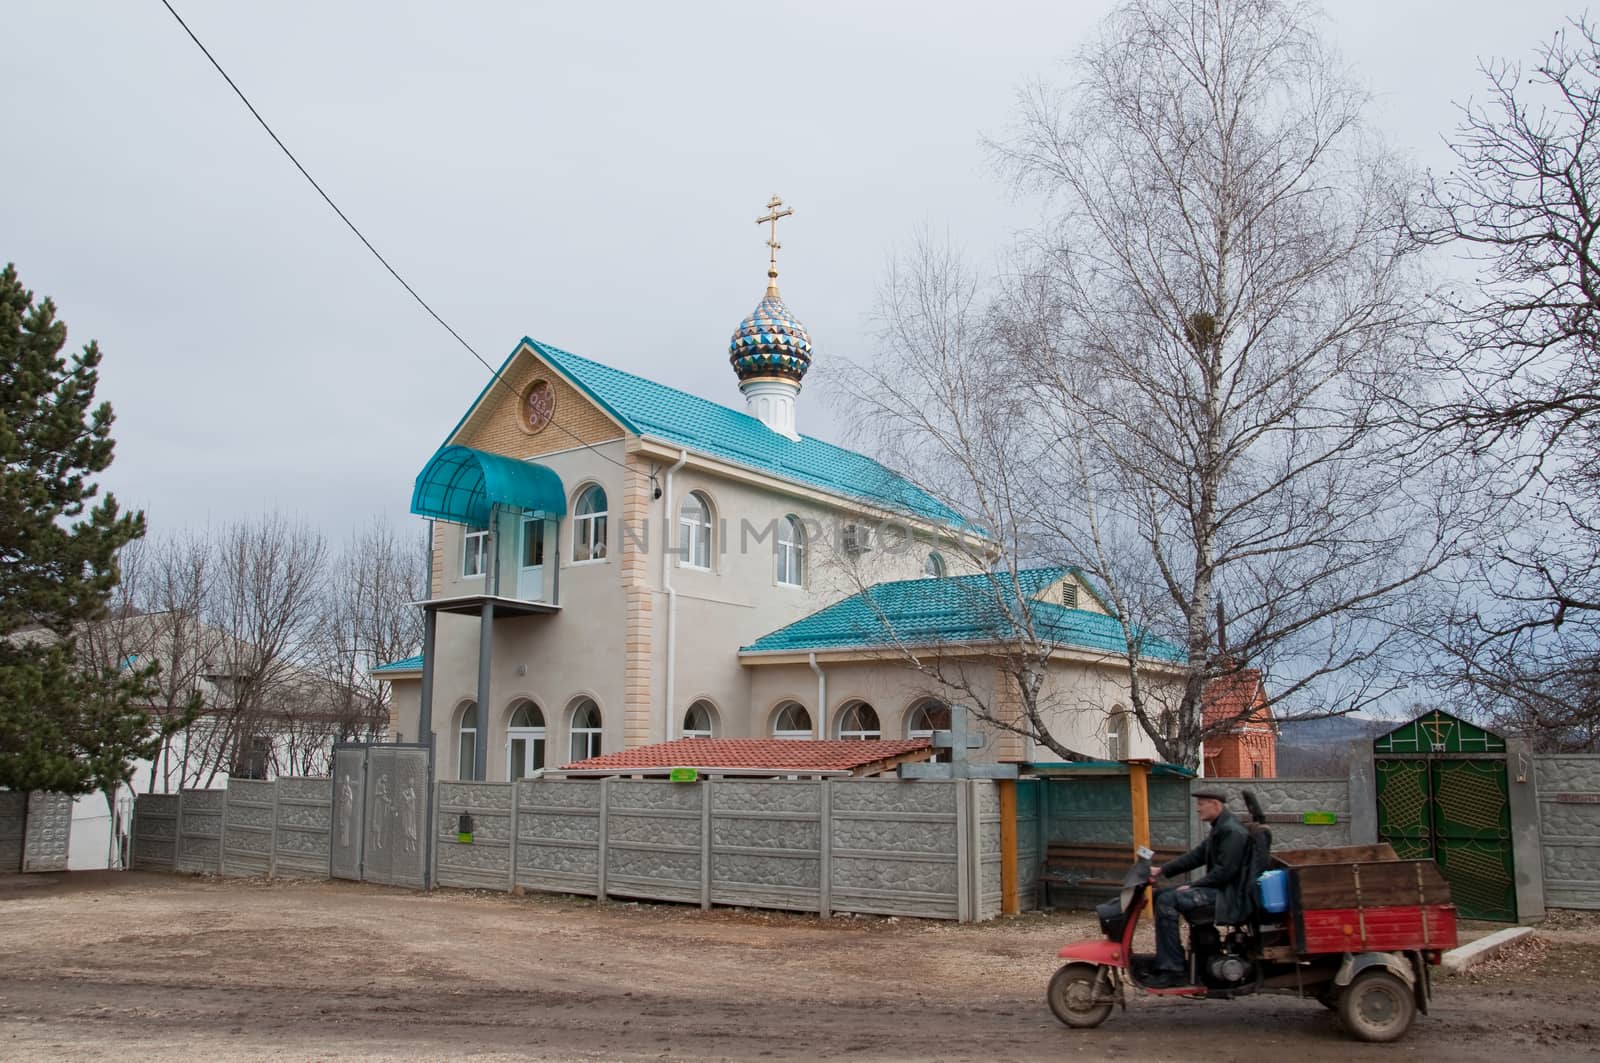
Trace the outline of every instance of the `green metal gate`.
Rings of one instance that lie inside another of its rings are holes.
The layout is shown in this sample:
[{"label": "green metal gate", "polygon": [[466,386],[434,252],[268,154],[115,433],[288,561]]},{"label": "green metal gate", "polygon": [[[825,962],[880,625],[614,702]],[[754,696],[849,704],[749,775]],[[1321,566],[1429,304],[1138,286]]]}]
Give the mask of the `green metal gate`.
[{"label": "green metal gate", "polygon": [[1517,919],[1510,817],[1504,740],[1499,736],[1437,710],[1374,740],[1379,835],[1404,859],[1434,859],[1451,885],[1453,898],[1462,917],[1506,921]]}]

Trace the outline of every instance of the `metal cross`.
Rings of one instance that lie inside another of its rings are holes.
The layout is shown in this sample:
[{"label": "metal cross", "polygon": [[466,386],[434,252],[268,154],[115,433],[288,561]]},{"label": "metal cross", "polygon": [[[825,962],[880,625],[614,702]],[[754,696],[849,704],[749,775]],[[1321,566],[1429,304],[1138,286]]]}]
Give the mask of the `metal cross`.
[{"label": "metal cross", "polygon": [[767,243],[770,249],[769,278],[775,279],[777,275],[776,262],[776,251],[782,246],[776,239],[776,225],[779,220],[794,213],[792,209],[785,206],[778,195],[774,194],[767,205],[769,214],[755,220],[757,224],[771,224],[770,234]]}]

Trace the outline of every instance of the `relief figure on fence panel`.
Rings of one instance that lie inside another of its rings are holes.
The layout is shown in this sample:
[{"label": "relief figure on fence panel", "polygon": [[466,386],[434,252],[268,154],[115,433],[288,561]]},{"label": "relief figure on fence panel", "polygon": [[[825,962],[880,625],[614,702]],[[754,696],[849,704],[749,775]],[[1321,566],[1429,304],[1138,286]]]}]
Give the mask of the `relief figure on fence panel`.
[{"label": "relief figure on fence panel", "polygon": [[336,813],[339,827],[339,845],[347,849],[351,844],[351,823],[354,797],[353,778],[348,771],[342,775],[339,791],[338,806]]},{"label": "relief figure on fence panel", "polygon": [[401,793],[403,814],[402,827],[404,834],[404,848],[407,853],[417,853],[419,836],[419,823],[416,788],[412,780],[407,779]]},{"label": "relief figure on fence panel", "polygon": [[374,848],[381,851],[386,848],[387,837],[393,811],[393,804],[390,792],[390,775],[386,772],[378,775],[374,797],[374,820],[372,826]]}]

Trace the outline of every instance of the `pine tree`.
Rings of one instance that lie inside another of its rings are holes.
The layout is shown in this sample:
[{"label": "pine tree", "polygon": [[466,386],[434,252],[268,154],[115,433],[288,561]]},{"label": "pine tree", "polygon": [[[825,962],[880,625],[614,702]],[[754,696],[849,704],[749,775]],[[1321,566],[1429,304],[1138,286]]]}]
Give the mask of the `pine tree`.
[{"label": "pine tree", "polygon": [[118,579],[117,551],[144,533],[143,513],[122,513],[111,494],[95,502],[100,490],[92,477],[108,468],[113,458],[112,411],[108,403],[93,404],[101,355],[94,341],[69,360],[61,355],[68,334],[48,297],[36,305],[9,263],[0,274],[0,787],[79,793],[107,790],[129,778],[131,760],[152,755],[156,741],[152,719],[137,705],[151,676],[147,669],[120,668],[107,671],[83,667],[76,645],[76,633],[104,616],[107,600]]}]

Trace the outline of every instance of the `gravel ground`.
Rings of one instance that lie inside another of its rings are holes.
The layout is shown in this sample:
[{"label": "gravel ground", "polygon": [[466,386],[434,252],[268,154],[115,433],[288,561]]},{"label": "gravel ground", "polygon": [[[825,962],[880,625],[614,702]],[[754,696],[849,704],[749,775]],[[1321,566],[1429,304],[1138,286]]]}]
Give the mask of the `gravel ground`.
[{"label": "gravel ground", "polygon": [[801,916],[455,891],[418,894],[351,883],[227,880],[153,874],[80,872],[56,876],[0,876],[0,940],[7,973],[0,985],[0,1057],[7,1059],[281,1059],[786,1060],[843,1057],[878,1060],[1082,1059],[1220,1061],[1291,1057],[1297,1063],[1348,1059],[1548,1062],[1600,1057],[1600,920],[1560,915],[1530,943],[1467,976],[1440,980],[1433,1009],[1399,1045],[1369,1047],[1342,1038],[1328,1013],[1314,1003],[1267,995],[1231,1002],[1141,1001],[1094,1031],[1070,1031],[1053,1020],[1042,998],[1060,944],[1097,935],[1089,918],[1074,914],[1033,915],[976,926],[874,918],[819,920]]}]

